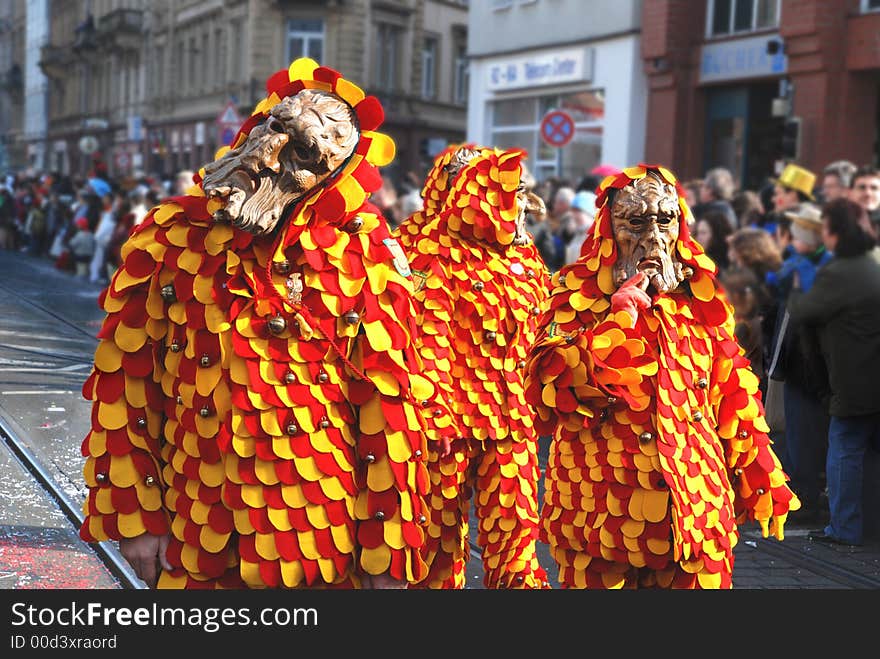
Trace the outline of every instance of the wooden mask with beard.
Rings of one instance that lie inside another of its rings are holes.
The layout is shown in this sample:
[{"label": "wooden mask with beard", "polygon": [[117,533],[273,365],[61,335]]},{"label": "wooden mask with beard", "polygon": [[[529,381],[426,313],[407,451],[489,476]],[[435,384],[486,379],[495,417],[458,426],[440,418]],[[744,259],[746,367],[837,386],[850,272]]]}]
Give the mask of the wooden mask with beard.
[{"label": "wooden mask with beard", "polygon": [[244,142],[205,167],[203,189],[209,198],[221,200],[225,205],[213,214],[215,220],[229,222],[239,228],[257,235],[268,234],[274,231],[286,208],[319,186],[347,160],[357,146],[359,135],[355,113],[349,105],[333,93],[306,88],[293,96],[285,97],[271,109],[266,120],[252,129]]},{"label": "wooden mask with beard", "polygon": [[677,260],[676,245],[679,236],[681,215],[676,188],[665,181],[655,172],[649,170],[646,175],[616,192],[610,211],[614,237],[617,247],[617,260],[613,269],[614,284],[618,287],[641,270],[646,273],[650,288],[656,293],[665,294],[675,290],[693,272],[689,266],[684,266]]}]

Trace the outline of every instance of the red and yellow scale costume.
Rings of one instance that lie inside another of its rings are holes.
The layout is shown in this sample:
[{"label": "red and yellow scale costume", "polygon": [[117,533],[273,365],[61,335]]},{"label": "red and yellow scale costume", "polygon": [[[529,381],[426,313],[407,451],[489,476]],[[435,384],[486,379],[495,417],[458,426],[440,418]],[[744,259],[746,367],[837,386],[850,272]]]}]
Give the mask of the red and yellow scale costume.
[{"label": "red and yellow scale costume", "polygon": [[518,207],[517,190],[520,181],[522,152],[485,149],[458,173],[442,212],[424,226],[409,255],[417,289],[420,350],[426,374],[440,389],[454,416],[452,426],[443,412],[428,419],[444,425],[433,430],[441,437],[458,436],[451,442],[429,444],[430,516],[424,555],[431,572],[421,585],[430,588],[463,588],[468,554],[468,520],[472,496],[478,522],[478,543],[482,550],[487,588],[547,588],[545,571],[539,566],[535,553],[538,520],[537,487],[539,476],[534,411],[524,398],[523,380],[525,359],[534,339],[549,287],[549,275],[534,245],[513,246]]},{"label": "red and yellow scale costume", "polygon": [[450,185],[450,174],[447,168],[458,150],[463,147],[477,148],[472,144],[450,144],[436,156],[432,166],[426,176],[425,183],[421,192],[424,207],[403,220],[394,231],[395,236],[406,251],[410,251],[414,243],[419,237],[424,226],[440,213],[448,196]]},{"label": "red and yellow scale costume", "polygon": [[[171,533],[167,556],[175,570],[160,574],[159,588],[360,586],[360,574],[383,574],[413,582],[427,575],[421,552],[428,516],[423,507],[429,484],[425,461],[425,423],[417,400],[432,398],[434,387],[422,377],[412,342],[415,331],[412,286],[405,264],[392,265],[394,255],[385,219],[366,199],[382,183],[376,167],[393,159],[394,143],[376,130],[384,117],[379,103],[336,72],[303,58],[267,81],[268,95],[243,126],[233,145],[237,147],[280,99],[306,88],[331,91],[355,108],[361,131],[360,143],[342,171],[295,206],[277,236],[257,236],[211,220],[217,202],[206,199],[199,185],[153,209],[122,249],[123,263],[99,301],[108,314],[101,330],[94,369],[82,391],[93,402],[92,427],[83,443],[85,481],[90,489],[81,536],[90,542]],[[290,294],[297,283],[302,284],[301,299]]]},{"label": "red and yellow scale costume", "polygon": [[[781,540],[787,512],[799,507],[768,438],[757,380],[735,339],[732,309],[716,282],[714,264],[688,235],[684,192],[671,173],[660,167],[641,165],[605,179],[598,190],[598,218],[578,260],[552,276],[553,287],[545,325],[527,367],[527,399],[537,408],[539,433],[553,434],[541,518],[541,539],[549,544],[564,588],[670,587],[677,588],[730,588],[738,523],[757,520],[765,537],[770,533]],[[681,213],[680,234],[675,246],[679,260],[694,269],[686,291],[657,296],[651,309],[641,312],[635,324],[627,311],[611,312],[612,267],[618,257],[606,195],[646,175],[646,166],[655,169],[678,190]]]}]

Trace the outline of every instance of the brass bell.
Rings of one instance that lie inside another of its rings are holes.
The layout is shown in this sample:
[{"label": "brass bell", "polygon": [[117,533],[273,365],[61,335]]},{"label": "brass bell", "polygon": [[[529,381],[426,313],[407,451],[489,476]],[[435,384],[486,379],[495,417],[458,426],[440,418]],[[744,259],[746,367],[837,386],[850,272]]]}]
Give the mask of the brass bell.
[{"label": "brass bell", "polygon": [[144,481],[147,486],[151,486],[155,485],[155,478],[151,475],[147,475]]},{"label": "brass bell", "polygon": [[430,405],[430,401],[428,400],[422,400],[421,403],[422,407],[427,407]]},{"label": "brass bell", "polygon": [[426,516],[423,514],[419,516],[418,521],[421,524],[425,524],[427,520]]},{"label": "brass bell", "polygon": [[738,435],[739,437],[744,439],[748,437],[749,435],[748,431],[744,430],[743,430],[738,433]]},{"label": "brass bell", "polygon": [[296,380],[296,375],[292,372],[288,371],[284,376],[284,380],[286,384],[291,384],[295,382]]},{"label": "brass bell", "polygon": [[211,365],[211,361],[209,355],[205,354],[200,358],[200,363],[202,367],[208,367]]},{"label": "brass bell", "polygon": [[146,427],[147,423],[145,418],[143,417],[138,417],[136,422],[138,427],[142,428]]},{"label": "brass bell", "polygon": [[377,511],[375,514],[375,519],[380,521],[384,520],[385,516],[384,512],[382,511]]},{"label": "brass bell", "polygon": [[646,432],[642,432],[639,436],[639,440],[641,443],[645,443],[650,442],[653,438],[653,433],[652,433],[648,431],[644,431]]},{"label": "brass bell", "polygon": [[743,469],[741,468],[736,468],[734,472],[736,476],[740,476],[743,472]]},{"label": "brass bell", "polygon": [[533,315],[538,315],[541,313],[541,309],[540,308],[536,306],[537,307],[533,307],[532,312]]},{"label": "brass bell", "polygon": [[296,424],[292,423],[286,426],[286,433],[289,435],[293,435],[297,433],[298,431],[298,427]]},{"label": "brass bell", "polygon": [[560,286],[561,286],[565,285],[566,279],[566,275],[560,275],[558,278],[558,282]]},{"label": "brass bell", "polygon": [[617,398],[613,396],[608,396],[607,401],[608,405],[615,405],[617,402]]},{"label": "brass bell", "polygon": [[107,475],[104,473],[96,473],[95,476],[95,481],[99,483],[103,483],[107,481]]},{"label": "brass bell", "polygon": [[204,418],[208,418],[211,414],[211,410],[206,406],[202,407],[199,411],[200,416]]},{"label": "brass bell", "polygon": [[330,425],[330,421],[326,419],[322,419],[319,424],[322,429],[327,429]]},{"label": "brass bell", "polygon": [[181,395],[178,395],[176,398],[176,402],[178,405],[182,405],[183,403],[183,399]]},{"label": "brass bell", "polygon": [[762,495],[765,494],[765,490],[762,488],[758,488],[757,487],[756,492],[758,495]]},{"label": "brass bell", "polygon": [[328,374],[324,372],[320,372],[317,377],[317,378],[320,383],[326,383],[329,379],[329,378]]},{"label": "brass bell", "polygon": [[160,294],[163,299],[167,302],[175,302],[177,298],[173,284],[167,284],[161,288]]},{"label": "brass bell", "polygon": [[287,322],[282,316],[278,315],[268,320],[267,324],[270,331],[271,332],[276,335],[282,333],[286,328]]},{"label": "brass bell", "polygon": [[370,453],[365,456],[365,458],[366,462],[370,463],[374,463],[376,460],[375,454]]},{"label": "brass bell", "polygon": [[359,231],[362,227],[364,223],[363,219],[359,216],[356,216],[346,224],[345,229],[348,233],[355,233]]},{"label": "brass bell", "polygon": [[473,286],[474,290],[478,291],[482,291],[484,289],[484,285],[482,281],[477,281]]},{"label": "brass bell", "polygon": [[535,271],[532,269],[530,268],[526,270],[527,277],[530,278],[530,279],[535,277]]},{"label": "brass bell", "polygon": [[485,337],[488,341],[494,341],[496,338],[496,332],[491,330],[486,332]]},{"label": "brass bell", "polygon": [[353,325],[359,322],[360,318],[359,314],[356,311],[352,310],[346,313],[343,317],[346,323]]},{"label": "brass bell", "polygon": [[433,415],[435,416],[439,416],[443,414],[443,410],[442,409],[438,407],[433,410]]},{"label": "brass bell", "polygon": [[702,421],[703,417],[702,413],[700,411],[696,411],[693,415],[693,421],[698,422]]},{"label": "brass bell", "polygon": [[422,452],[420,449],[416,449],[414,453],[414,457],[419,458],[422,456]]},{"label": "brass bell", "polygon": [[525,360],[521,360],[517,362],[517,364],[518,368],[522,369],[523,368],[526,366],[526,362]]},{"label": "brass bell", "polygon": [[170,344],[169,348],[170,348],[171,352],[178,353],[181,349],[181,348],[180,344],[175,341]]},{"label": "brass bell", "polygon": [[289,273],[291,268],[290,263],[286,258],[284,260],[273,262],[273,268],[277,274],[285,275]]},{"label": "brass bell", "polygon": [[696,383],[696,387],[699,389],[703,389],[707,388],[708,384],[708,382],[706,378],[699,378]]}]

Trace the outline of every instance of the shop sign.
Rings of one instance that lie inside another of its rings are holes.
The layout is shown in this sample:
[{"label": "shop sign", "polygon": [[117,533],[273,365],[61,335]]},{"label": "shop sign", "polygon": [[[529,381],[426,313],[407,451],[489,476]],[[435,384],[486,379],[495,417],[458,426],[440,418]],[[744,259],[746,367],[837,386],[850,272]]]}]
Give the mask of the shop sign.
[{"label": "shop sign", "polygon": [[592,74],[592,49],[575,48],[539,54],[495,60],[487,66],[487,88],[491,91],[504,91],[518,88],[562,84],[575,82],[590,81]]},{"label": "shop sign", "polygon": [[780,48],[775,54],[768,54],[767,42],[780,40],[776,35],[765,35],[715,43],[703,44],[701,55],[700,74],[700,83],[779,75],[787,73],[787,58]]}]

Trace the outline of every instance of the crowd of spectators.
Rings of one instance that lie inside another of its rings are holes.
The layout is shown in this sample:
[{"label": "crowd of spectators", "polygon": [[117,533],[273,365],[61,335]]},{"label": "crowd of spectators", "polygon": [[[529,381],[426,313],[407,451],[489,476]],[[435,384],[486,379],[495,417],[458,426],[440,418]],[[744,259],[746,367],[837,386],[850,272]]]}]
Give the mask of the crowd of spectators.
[{"label": "crowd of spectators", "polygon": [[129,177],[119,180],[110,179],[102,168],[97,167],[86,177],[79,178],[52,173],[10,173],[0,180],[0,249],[15,250],[51,259],[56,267],[92,284],[105,285],[119,264],[119,250],[133,227],[141,222],[151,208],[169,196],[181,193],[192,181],[192,172],[186,171],[166,180],[144,177]]}]

